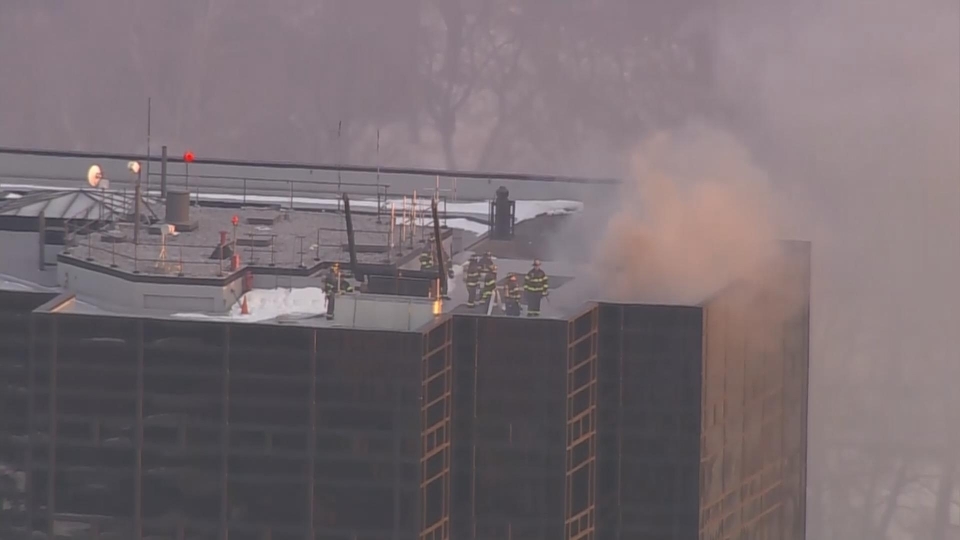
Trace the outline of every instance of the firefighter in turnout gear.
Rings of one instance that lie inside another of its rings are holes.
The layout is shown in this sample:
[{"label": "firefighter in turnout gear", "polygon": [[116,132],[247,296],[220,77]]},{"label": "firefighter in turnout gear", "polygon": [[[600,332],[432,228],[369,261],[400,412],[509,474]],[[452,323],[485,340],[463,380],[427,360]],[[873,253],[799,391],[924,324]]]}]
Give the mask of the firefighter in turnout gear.
[{"label": "firefighter in turnout gear", "polygon": [[423,252],[419,255],[420,271],[428,270],[433,270],[435,266],[434,255],[434,249],[432,243],[428,243],[425,248]]},{"label": "firefighter in turnout gear", "polygon": [[549,278],[541,268],[540,260],[534,260],[532,269],[526,274],[524,282],[524,289],[527,295],[528,317],[536,317],[540,316],[541,304],[542,298],[548,296],[549,292]]},{"label": "firefighter in turnout gear", "polygon": [[333,320],[334,316],[335,302],[336,296],[348,292],[353,292],[353,286],[342,277],[338,263],[334,263],[324,278],[324,291],[326,296],[327,304],[326,319]]},{"label": "firefighter in turnout gear", "polygon": [[471,308],[475,307],[477,302],[477,295],[482,275],[479,259],[476,255],[472,255],[467,265],[464,270],[464,275],[465,283],[467,288],[468,296],[467,306]]},{"label": "firefighter in turnout gear", "polygon": [[495,265],[491,265],[485,274],[482,289],[482,294],[481,298],[485,310],[489,310],[490,303],[494,300],[494,293],[496,292],[497,284],[497,268]]},{"label": "firefighter in turnout gear", "polygon": [[516,274],[511,274],[506,284],[505,291],[506,315],[516,317],[521,315],[521,306],[522,290]]},{"label": "firefighter in turnout gear", "polygon": [[494,262],[492,254],[489,250],[480,258],[479,264],[482,272],[487,272],[490,268],[494,266]]}]

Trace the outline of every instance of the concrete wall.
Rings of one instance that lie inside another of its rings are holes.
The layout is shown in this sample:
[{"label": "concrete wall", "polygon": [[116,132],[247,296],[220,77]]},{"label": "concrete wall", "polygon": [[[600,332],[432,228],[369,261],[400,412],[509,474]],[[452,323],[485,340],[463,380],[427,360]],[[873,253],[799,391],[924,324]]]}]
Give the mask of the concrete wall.
[{"label": "concrete wall", "polygon": [[334,323],[361,328],[375,328],[385,330],[410,331],[420,327],[434,319],[434,300],[428,299],[370,294],[350,294],[337,297]]},{"label": "concrete wall", "polygon": [[315,287],[319,288],[323,288],[323,272],[319,275],[311,277],[273,275],[262,275],[254,274],[253,281],[253,288],[260,289],[297,288]]},{"label": "concrete wall", "polygon": [[57,267],[57,281],[60,286],[81,296],[86,296],[107,302],[112,305],[163,312],[202,312],[217,313],[226,312],[242,294],[242,279],[237,279],[223,287],[213,286],[181,285],[146,283],[133,282],[104,273],[85,269],[61,262]]},{"label": "concrete wall", "polygon": [[61,252],[63,246],[51,245],[45,245],[45,260],[47,267],[43,272],[39,268],[39,241],[37,232],[0,231],[0,274],[6,274],[24,280],[46,286],[55,286],[57,282],[55,269],[56,261],[56,255]]}]

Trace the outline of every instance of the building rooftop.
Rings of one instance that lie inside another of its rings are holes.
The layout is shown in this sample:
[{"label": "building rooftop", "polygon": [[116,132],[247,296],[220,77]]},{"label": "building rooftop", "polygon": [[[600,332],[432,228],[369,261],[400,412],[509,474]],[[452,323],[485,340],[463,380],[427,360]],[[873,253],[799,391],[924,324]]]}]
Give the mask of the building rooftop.
[{"label": "building rooftop", "polygon": [[[134,245],[134,223],[113,222],[100,231],[81,231],[74,236],[73,246],[63,252],[65,256],[126,272],[193,277],[216,277],[231,273],[230,256],[234,244],[242,266],[289,268],[307,268],[322,263],[350,261],[344,213],[298,211],[276,208],[224,208],[191,206],[190,213],[191,226],[182,228],[171,234],[162,234],[159,224],[141,226],[139,242]],[[353,213],[352,217],[358,260],[361,264],[395,264],[422,248],[429,233],[427,227],[412,227],[412,238],[401,247],[389,248],[390,234],[389,218],[378,219],[373,215]],[[160,224],[165,221],[163,205],[147,200],[143,213],[156,213]],[[222,233],[226,234],[227,245],[224,259],[217,258]],[[394,228],[398,245],[401,232],[399,226]],[[236,227],[231,223],[235,215],[239,219]]]}]

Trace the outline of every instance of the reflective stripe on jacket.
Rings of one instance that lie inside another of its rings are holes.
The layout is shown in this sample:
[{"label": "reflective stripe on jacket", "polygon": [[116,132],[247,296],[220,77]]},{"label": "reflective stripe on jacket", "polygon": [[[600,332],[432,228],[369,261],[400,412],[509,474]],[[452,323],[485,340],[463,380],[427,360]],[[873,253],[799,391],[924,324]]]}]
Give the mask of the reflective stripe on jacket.
[{"label": "reflective stripe on jacket", "polygon": [[524,290],[531,293],[537,293],[543,295],[547,293],[549,289],[549,277],[540,269],[534,269],[526,274],[524,282]]}]

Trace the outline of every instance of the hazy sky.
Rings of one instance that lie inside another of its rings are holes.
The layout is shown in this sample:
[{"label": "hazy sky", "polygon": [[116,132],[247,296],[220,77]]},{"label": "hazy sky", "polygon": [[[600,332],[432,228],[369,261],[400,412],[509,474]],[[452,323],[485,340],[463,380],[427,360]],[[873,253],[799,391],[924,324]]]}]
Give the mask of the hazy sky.
[{"label": "hazy sky", "polygon": [[[634,166],[651,156],[651,135],[674,137],[669,153],[703,166],[687,170],[691,185],[737,186],[747,176],[770,190],[769,199],[726,190],[722,205],[679,204],[720,220],[739,204],[757,213],[776,234],[814,240],[809,534],[811,539],[956,538],[960,527],[960,271],[960,4],[955,0],[739,0],[735,2],[603,0],[277,0],[256,5],[228,0],[88,0],[77,2],[1,1],[0,8],[0,145],[119,151],[145,150],[147,97],[153,98],[153,142],[214,156],[536,171],[646,179]],[[608,212],[635,212],[621,203]]]}]

